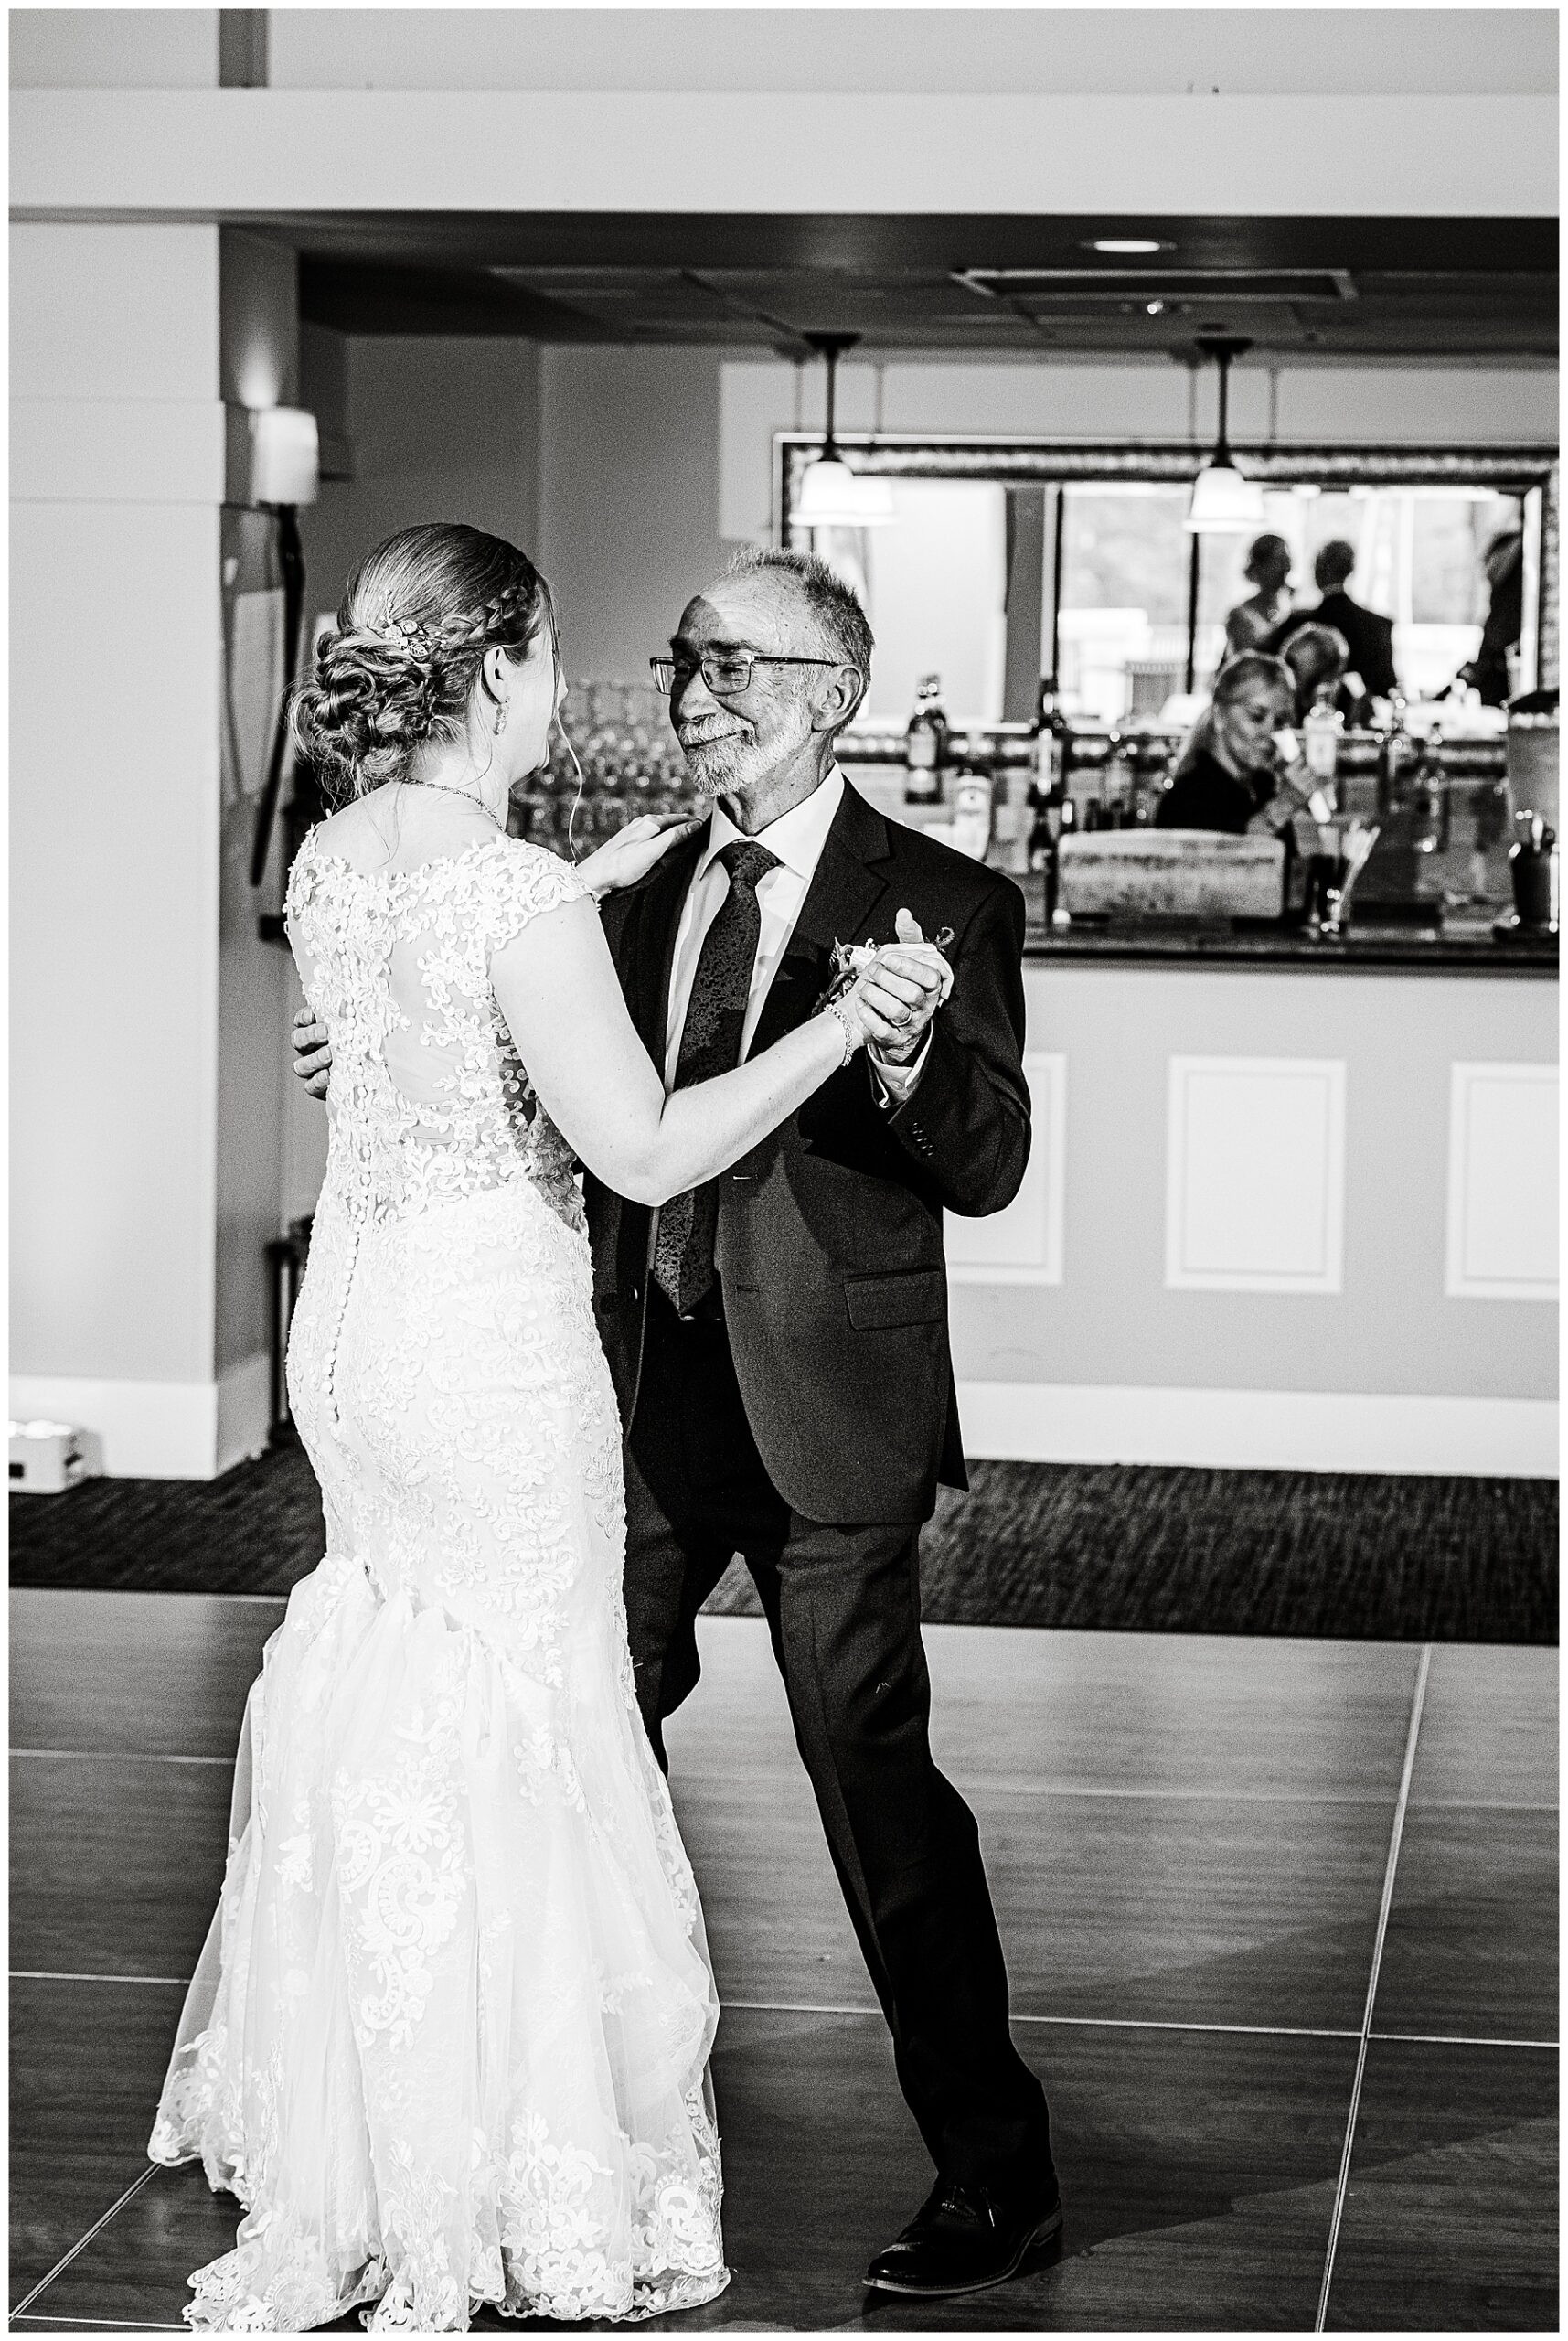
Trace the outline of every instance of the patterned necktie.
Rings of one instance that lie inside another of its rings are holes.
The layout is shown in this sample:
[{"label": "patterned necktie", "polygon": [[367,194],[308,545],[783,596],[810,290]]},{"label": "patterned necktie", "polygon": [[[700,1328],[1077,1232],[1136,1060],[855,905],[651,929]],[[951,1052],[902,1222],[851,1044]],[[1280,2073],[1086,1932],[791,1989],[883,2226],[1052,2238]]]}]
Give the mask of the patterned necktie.
[{"label": "patterned necktie", "polygon": [[[756,888],[767,872],[779,865],[778,858],[755,841],[739,840],[724,846],[717,856],[730,875],[730,891],[703,939],[685,1020],[674,1085],[678,1089],[733,1069],[740,1063],[743,1029],[762,923]],[[654,1261],[654,1277],[681,1316],[688,1316],[713,1284],[718,1195],[716,1181],[670,1198],[661,1209]]]}]

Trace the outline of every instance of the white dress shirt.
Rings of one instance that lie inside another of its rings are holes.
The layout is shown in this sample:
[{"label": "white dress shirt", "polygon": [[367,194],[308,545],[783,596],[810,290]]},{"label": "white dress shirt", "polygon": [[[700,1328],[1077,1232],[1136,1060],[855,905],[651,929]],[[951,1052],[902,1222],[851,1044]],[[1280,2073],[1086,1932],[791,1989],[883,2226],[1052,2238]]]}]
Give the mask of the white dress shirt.
[{"label": "white dress shirt", "polygon": [[[786,950],[845,791],[844,775],[835,763],[818,789],[757,833],[754,840],[775,856],[779,866],[766,872],[756,887],[761,924],[742,1030],[741,1059],[747,1056],[772,983]],[[677,932],[669,992],[665,1074],[667,1091],[674,1088],[683,1031],[703,941],[730,889],[729,873],[718,858],[724,846],[746,839],[721,806],[715,804],[706,841],[687,893]],[[877,1082],[888,1092],[884,1103],[899,1105],[912,1093],[925,1058],[924,1047],[910,1064],[875,1064]]]}]

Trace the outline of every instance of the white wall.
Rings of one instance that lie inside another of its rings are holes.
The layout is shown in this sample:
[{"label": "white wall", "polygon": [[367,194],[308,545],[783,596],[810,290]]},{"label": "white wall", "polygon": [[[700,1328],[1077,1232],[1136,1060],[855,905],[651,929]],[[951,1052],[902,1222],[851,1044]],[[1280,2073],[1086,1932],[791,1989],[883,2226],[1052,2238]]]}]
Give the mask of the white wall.
[{"label": "white wall", "polygon": [[402,527],[434,518],[464,521],[531,548],[539,530],[538,448],[540,353],[536,345],[518,339],[344,336],[307,326],[304,343],[304,398],[323,424],[327,441],[347,450],[353,478],[324,480],[318,503],[303,518],[311,610],[336,609],[354,562],[380,539]]},{"label": "white wall", "polygon": [[125,8],[104,6],[88,9],[16,8],[8,13],[10,80],[12,88],[215,88],[219,78],[219,10],[178,7]]},{"label": "white wall", "polygon": [[[731,10],[719,42],[705,11],[689,9],[285,9],[270,11],[271,82],[284,89],[784,90],[1121,91],[1530,93],[1556,88],[1556,16],[1550,9],[1347,9],[1335,12],[1329,38],[1318,9]],[[210,87],[217,81],[217,11],[187,9],[24,9],[9,17],[13,87]]]},{"label": "white wall", "polygon": [[[215,1404],[214,1303],[219,909],[219,512],[223,487],[219,372],[219,230],[208,227],[33,227],[12,233],[11,314],[14,413],[12,489],[12,1362],[28,1413],[56,1382],[113,1391],[152,1384],[166,1392],[172,1450],[187,1463]],[[136,1469],[147,1456],[115,1448],[114,1424],[90,1413],[88,1426],[108,1431],[111,1469]],[[133,453],[150,432],[165,452],[156,462]]]},{"label": "white wall", "polygon": [[301,89],[488,89],[671,91],[924,91],[1111,92],[1542,92],[1556,89],[1556,19],[1550,9],[1342,9],[1329,21],[1317,9],[737,9],[725,11],[721,41],[704,9],[283,9],[272,13],[272,77],[275,86]]},{"label": "white wall", "polygon": [[711,351],[682,349],[552,348],[542,352],[539,549],[541,563],[557,593],[569,674],[645,681],[648,658],[665,645],[687,600],[721,569],[726,549],[720,542],[718,483],[719,359]]},{"label": "white wall", "polygon": [[12,98],[10,169],[13,212],[176,210],[209,216],[315,210],[708,211],[733,203],[758,213],[975,215],[1548,217],[1556,209],[1557,101],[1541,95],[859,93],[480,91],[357,90],[20,90]]}]

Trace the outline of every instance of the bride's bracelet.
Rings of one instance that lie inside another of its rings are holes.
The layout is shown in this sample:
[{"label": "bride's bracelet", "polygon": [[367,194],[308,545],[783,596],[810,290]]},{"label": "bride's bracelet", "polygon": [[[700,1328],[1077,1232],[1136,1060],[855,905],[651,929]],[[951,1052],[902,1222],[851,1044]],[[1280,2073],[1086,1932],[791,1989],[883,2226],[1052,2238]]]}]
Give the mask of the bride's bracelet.
[{"label": "bride's bracelet", "polygon": [[848,1065],[854,1054],[858,1044],[856,1035],[848,1016],[837,1001],[829,999],[824,1006],[822,1012],[837,1021],[843,1029],[845,1039],[842,1065]]}]

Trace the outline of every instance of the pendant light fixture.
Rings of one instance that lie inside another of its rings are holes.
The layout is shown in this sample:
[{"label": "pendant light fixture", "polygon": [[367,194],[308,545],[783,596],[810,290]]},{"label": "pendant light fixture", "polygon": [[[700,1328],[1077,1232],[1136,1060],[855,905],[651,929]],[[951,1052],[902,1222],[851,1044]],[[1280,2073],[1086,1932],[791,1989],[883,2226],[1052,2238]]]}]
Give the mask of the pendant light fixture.
[{"label": "pendant light fixture", "polygon": [[1250,339],[1200,336],[1196,344],[1202,356],[1214,358],[1218,369],[1218,431],[1214,449],[1195,480],[1185,527],[1192,533],[1243,533],[1261,527],[1265,516],[1262,486],[1244,477],[1235,465],[1227,436],[1229,369],[1231,363],[1253,347]]},{"label": "pendant light fixture", "polygon": [[859,342],[859,335],[814,332],[802,337],[825,361],[827,369],[826,425],[822,454],[806,471],[792,518],[800,526],[810,528],[831,526],[863,528],[885,525],[894,518],[891,491],[887,482],[856,476],[842,460],[834,434],[837,361]]}]

